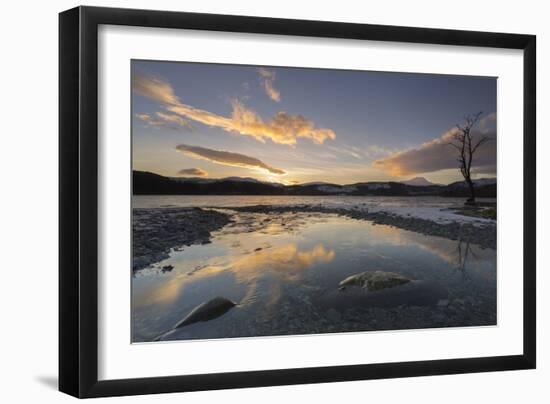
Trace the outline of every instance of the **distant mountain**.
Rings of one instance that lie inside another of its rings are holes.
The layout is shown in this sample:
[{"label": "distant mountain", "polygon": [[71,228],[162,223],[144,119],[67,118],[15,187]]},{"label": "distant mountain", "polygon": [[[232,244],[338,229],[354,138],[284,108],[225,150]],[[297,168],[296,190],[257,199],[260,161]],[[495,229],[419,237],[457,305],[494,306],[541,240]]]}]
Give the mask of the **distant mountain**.
[{"label": "distant mountain", "polygon": [[264,195],[281,194],[280,187],[265,183],[241,181],[221,179],[188,179],[165,177],[154,173],[138,171],[133,171],[133,193],[137,195],[243,195]]},{"label": "distant mountain", "polygon": [[[473,180],[476,197],[496,197],[497,191],[497,183],[496,178],[482,178],[480,179]],[[458,182],[452,183],[446,186],[442,194],[444,196],[469,196],[469,190],[466,181],[460,181]]]},{"label": "distant mountain", "polygon": [[[473,180],[474,186],[480,186],[478,187],[485,186],[496,185],[497,179],[495,178],[479,178],[481,179],[477,179]],[[467,187],[467,183],[464,181],[460,181],[448,185],[451,187]]]},{"label": "distant mountain", "polygon": [[410,185],[415,186],[427,186],[438,185],[427,180],[426,178],[422,177],[416,177],[406,181],[401,181],[402,184]]},{"label": "distant mountain", "polygon": [[477,179],[473,180],[474,184],[477,185],[483,186],[488,185],[493,185],[497,183],[497,178],[480,178],[482,179]]},{"label": "distant mountain", "polygon": [[320,182],[312,182],[296,184],[296,185],[305,186],[315,186],[334,185],[326,182],[318,181]]},{"label": "distant mountain", "polygon": [[246,182],[262,184],[267,184],[277,186],[284,186],[283,184],[261,181],[257,179],[249,177],[237,177],[233,176],[235,177],[215,178],[189,177],[166,177],[178,182],[203,183],[208,183],[228,181],[241,182]]},{"label": "distant mountain", "polygon": [[180,182],[203,183],[209,183],[218,181],[218,179],[205,178],[201,177],[166,177],[176,182]]},{"label": "distant mountain", "polygon": [[232,176],[234,177],[229,177],[223,178],[223,180],[236,181],[249,182],[262,183],[263,181],[258,180],[254,178],[248,177],[238,177]]},{"label": "distant mountain", "polygon": [[[448,185],[427,184],[423,181],[415,181],[415,185],[401,182],[368,182],[342,185],[320,182],[291,185],[286,186],[278,183],[263,182],[252,178],[231,177],[218,179],[166,177],[149,172],[133,171],[133,194],[138,195],[305,195],[340,195],[363,196],[373,195],[384,196],[448,196],[457,197],[468,196],[468,189],[465,182],[458,182]],[[496,197],[496,179],[481,179],[475,181],[476,196],[483,197]],[[424,185],[416,185],[420,183]]]}]

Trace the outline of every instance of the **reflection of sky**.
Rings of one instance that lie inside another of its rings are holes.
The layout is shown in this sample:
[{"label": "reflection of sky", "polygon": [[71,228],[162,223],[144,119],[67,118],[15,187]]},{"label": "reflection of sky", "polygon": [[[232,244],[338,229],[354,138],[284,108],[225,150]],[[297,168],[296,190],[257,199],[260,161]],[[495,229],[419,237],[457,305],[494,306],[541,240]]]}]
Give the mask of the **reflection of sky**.
[{"label": "reflection of sky", "polygon": [[[257,68],[249,66],[133,61],[133,73],[158,78],[169,84],[182,104],[226,118],[231,117],[235,100],[265,122],[281,111],[294,116],[301,115],[319,129],[328,129],[335,133],[335,139],[326,138],[321,144],[307,137],[298,137],[295,145],[278,143],[267,138],[262,141],[181,115],[194,128],[163,122],[155,126],[139,118],[135,114],[147,114],[155,119],[155,112],[166,112],[166,106],[157,99],[133,93],[133,138],[134,168],[175,177],[181,169],[200,168],[213,177],[239,176],[287,182],[327,181],[341,183],[375,180],[401,179],[373,165],[374,161],[423,144],[437,138],[462,120],[464,115],[481,111],[488,115],[496,110],[496,79],[475,77],[283,68],[268,68],[271,75],[266,80]],[[184,144],[237,153],[252,157],[286,172],[285,176],[274,176],[264,170],[224,165],[176,152],[175,146]],[[416,174],[444,183],[459,179],[458,169],[448,169]],[[279,102],[269,97],[266,82],[280,94]]]},{"label": "reflection of sky", "polygon": [[194,307],[216,296],[223,296],[241,304],[245,308],[234,312],[232,316],[251,311],[260,317],[277,312],[282,304],[295,296],[308,296],[312,293],[326,294],[335,291],[339,282],[348,276],[364,271],[377,270],[398,272],[413,279],[438,282],[458,297],[463,293],[481,293],[496,288],[495,250],[483,250],[476,246],[469,246],[468,255],[464,255],[467,247],[464,243],[460,249],[457,241],[426,236],[382,225],[332,216],[326,217],[313,217],[297,214],[271,218],[267,224],[262,217],[252,224],[247,217],[218,233],[211,244],[187,247],[159,265],[171,264],[175,269],[164,274],[155,269],[148,269],[138,273],[133,279],[133,310],[134,328],[139,336],[149,328],[155,328],[154,334],[168,330]]},{"label": "reflection of sky", "polygon": [[[179,273],[165,282],[159,282],[158,287],[155,287],[136,297],[135,305],[148,304],[167,304],[173,302],[182,292],[186,284],[214,277],[227,271],[231,272],[235,281],[239,283],[247,283],[254,279],[263,272],[274,271],[281,281],[293,281],[299,279],[300,272],[318,263],[325,263],[333,260],[335,254],[333,250],[326,250],[324,246],[320,244],[309,250],[298,250],[297,244],[288,244],[240,256],[216,257],[210,264],[201,265],[199,270],[191,276],[184,273]],[[163,281],[162,274],[158,280]],[[217,263],[221,259],[222,263]],[[183,265],[188,264],[183,261]]]}]

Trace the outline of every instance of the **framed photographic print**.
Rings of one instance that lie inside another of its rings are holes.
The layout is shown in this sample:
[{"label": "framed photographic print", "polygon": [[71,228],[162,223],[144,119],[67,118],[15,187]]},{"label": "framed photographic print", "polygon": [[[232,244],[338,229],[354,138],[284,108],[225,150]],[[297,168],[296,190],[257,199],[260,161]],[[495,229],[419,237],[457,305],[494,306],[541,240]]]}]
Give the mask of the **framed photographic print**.
[{"label": "framed photographic print", "polygon": [[78,7],[60,15],[60,390],[78,398],[535,368],[535,316],[535,36],[525,35],[155,11]]}]

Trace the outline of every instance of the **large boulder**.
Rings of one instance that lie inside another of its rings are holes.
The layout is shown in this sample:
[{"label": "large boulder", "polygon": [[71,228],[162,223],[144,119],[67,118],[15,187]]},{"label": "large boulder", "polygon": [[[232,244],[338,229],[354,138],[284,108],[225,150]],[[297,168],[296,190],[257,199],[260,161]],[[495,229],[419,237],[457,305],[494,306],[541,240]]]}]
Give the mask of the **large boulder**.
[{"label": "large boulder", "polygon": [[348,286],[358,286],[371,291],[376,291],[390,288],[411,282],[412,280],[400,274],[392,272],[378,271],[368,271],[350,276],[339,283],[340,288],[344,289]]},{"label": "large boulder", "polygon": [[174,326],[174,328],[180,328],[193,323],[207,321],[220,317],[232,308],[236,306],[236,303],[223,297],[216,297],[195,307],[188,315]]}]

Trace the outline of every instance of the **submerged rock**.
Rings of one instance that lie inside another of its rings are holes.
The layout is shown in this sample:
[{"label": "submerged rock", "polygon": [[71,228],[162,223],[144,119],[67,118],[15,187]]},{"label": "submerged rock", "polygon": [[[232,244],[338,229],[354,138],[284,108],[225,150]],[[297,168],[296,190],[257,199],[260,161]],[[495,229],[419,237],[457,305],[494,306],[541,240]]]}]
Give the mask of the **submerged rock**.
[{"label": "submerged rock", "polygon": [[350,276],[339,283],[340,288],[344,289],[348,286],[359,286],[370,291],[376,291],[390,288],[411,282],[411,279],[405,277],[397,273],[381,271],[368,271]]},{"label": "submerged rock", "polygon": [[365,292],[365,289],[361,287],[348,287],[341,291],[334,290],[324,294],[315,299],[312,303],[318,308],[326,311],[332,308],[338,311],[342,312],[349,309],[368,308],[379,308],[384,309],[417,306],[429,306],[438,307],[437,305],[441,300],[448,299],[448,290],[440,284],[432,281],[414,280],[410,280],[409,282],[402,284],[398,287],[390,287],[372,292]]},{"label": "submerged rock", "polygon": [[174,328],[179,328],[198,322],[208,321],[220,317],[236,305],[234,302],[223,297],[216,297],[197,306],[183,319],[174,326]]}]

